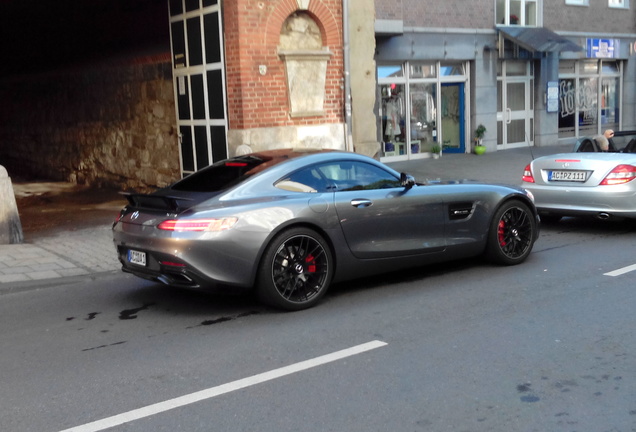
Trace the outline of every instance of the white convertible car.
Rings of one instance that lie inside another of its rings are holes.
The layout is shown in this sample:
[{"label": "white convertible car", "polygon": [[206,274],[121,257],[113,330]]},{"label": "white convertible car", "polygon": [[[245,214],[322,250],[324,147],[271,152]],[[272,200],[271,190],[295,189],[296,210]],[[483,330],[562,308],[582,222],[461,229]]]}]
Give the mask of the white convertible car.
[{"label": "white convertible car", "polygon": [[609,140],[609,149],[603,152],[600,145],[603,141],[602,137],[580,139],[575,145],[572,153],[565,153],[546,156],[536,159],[524,168],[522,187],[533,194],[536,206],[543,222],[557,222],[564,216],[592,216],[603,220],[617,217],[624,218],[636,218],[636,151],[636,131],[622,131],[614,134]]}]

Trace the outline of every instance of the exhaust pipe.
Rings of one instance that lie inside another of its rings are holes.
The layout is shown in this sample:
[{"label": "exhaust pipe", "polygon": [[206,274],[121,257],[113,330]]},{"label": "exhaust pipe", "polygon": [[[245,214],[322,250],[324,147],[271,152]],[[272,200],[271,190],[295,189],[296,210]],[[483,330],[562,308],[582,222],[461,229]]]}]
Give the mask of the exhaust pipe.
[{"label": "exhaust pipe", "polygon": [[171,285],[192,286],[197,286],[193,279],[183,274],[175,273],[173,274],[163,274],[159,275],[156,279],[160,282],[166,285]]},{"label": "exhaust pipe", "polygon": [[157,280],[166,285],[170,285],[173,283],[172,279],[165,275],[159,275],[157,278]]},{"label": "exhaust pipe", "polygon": [[597,218],[601,220],[607,220],[611,217],[610,214],[604,212],[600,212],[602,213],[597,214]]}]

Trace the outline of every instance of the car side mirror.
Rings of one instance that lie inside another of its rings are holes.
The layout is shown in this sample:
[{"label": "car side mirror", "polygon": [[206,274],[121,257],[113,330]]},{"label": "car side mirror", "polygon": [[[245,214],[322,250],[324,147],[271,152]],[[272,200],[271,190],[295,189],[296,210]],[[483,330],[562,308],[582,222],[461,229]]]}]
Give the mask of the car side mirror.
[{"label": "car side mirror", "polygon": [[400,176],[400,185],[408,190],[409,189],[413,187],[416,183],[415,184],[415,179],[414,177],[410,175],[405,173],[401,173]]}]

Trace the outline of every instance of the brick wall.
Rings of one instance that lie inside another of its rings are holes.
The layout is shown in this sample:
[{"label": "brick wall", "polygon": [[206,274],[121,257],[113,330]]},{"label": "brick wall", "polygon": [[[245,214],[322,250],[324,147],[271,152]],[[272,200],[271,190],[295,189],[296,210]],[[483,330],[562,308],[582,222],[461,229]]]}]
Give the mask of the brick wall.
[{"label": "brick wall", "polygon": [[[267,127],[314,125],[343,122],[343,75],[342,22],[341,0],[310,0],[307,12],[315,19],[321,30],[323,43],[333,54],[328,63],[324,106],[325,116],[314,117],[290,118],[284,64],[277,53],[281,29],[286,18],[299,9],[296,0],[237,0],[224,3],[225,53],[227,85],[229,128],[234,130]],[[266,65],[267,71],[263,76],[259,72],[259,65]]]},{"label": "brick wall", "polygon": [[543,13],[544,21],[544,26],[557,31],[569,31],[587,33],[619,33],[623,34],[636,33],[636,3],[632,1],[628,10],[624,9],[608,8],[608,0],[589,0],[589,6],[576,6],[566,5],[564,0],[558,1],[544,1]]},{"label": "brick wall", "polygon": [[[441,28],[445,27],[486,29],[494,27],[494,2],[490,0],[448,0],[432,1],[410,0],[375,0],[376,12],[376,18],[386,20],[403,20],[405,27],[430,27]],[[576,6],[566,5],[564,0],[543,1],[543,16],[544,26],[557,31],[564,31],[610,33],[620,33],[624,34],[636,32],[636,6],[632,3],[630,9],[624,9],[608,8],[608,0],[589,0],[589,6]]]},{"label": "brick wall", "polygon": [[158,63],[111,66],[8,79],[0,82],[0,98],[3,102],[0,108],[0,164],[6,167],[11,178],[44,179],[67,181],[87,185],[142,189],[163,186],[179,178],[179,160],[171,66],[168,55]]},{"label": "brick wall", "polygon": [[443,28],[447,27],[458,28],[492,28],[494,24],[494,4],[492,0],[449,0],[437,1],[403,0],[392,1],[384,0],[375,0],[376,19],[393,20],[403,20],[405,27],[424,27]]},{"label": "brick wall", "polygon": [[383,20],[404,20],[403,5],[403,1],[401,0],[390,1],[384,0],[375,0],[376,19]]}]

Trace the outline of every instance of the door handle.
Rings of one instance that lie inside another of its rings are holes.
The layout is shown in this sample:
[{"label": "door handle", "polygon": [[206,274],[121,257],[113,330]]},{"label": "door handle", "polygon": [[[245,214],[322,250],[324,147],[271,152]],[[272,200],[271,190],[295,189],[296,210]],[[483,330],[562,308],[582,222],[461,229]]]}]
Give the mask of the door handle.
[{"label": "door handle", "polygon": [[351,205],[358,208],[363,208],[371,206],[374,203],[370,200],[366,199],[354,199],[352,200],[351,201]]},{"label": "door handle", "polygon": [[510,124],[512,120],[511,119],[511,110],[510,108],[506,108],[507,115],[506,124]]}]

